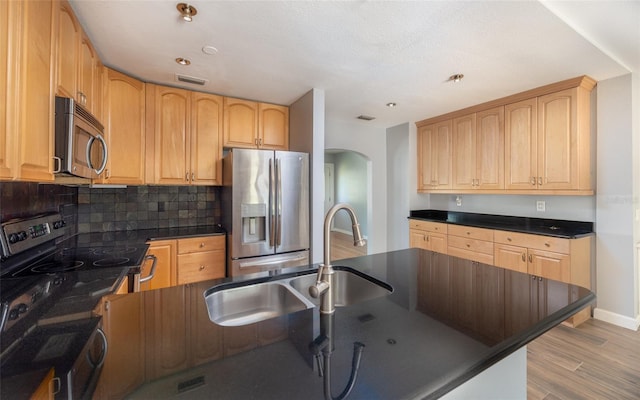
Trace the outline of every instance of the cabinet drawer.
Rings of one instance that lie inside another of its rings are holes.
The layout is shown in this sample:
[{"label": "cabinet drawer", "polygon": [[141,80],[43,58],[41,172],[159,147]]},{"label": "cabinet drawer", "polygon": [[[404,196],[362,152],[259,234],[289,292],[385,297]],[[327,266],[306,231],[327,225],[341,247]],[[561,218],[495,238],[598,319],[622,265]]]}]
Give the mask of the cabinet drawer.
[{"label": "cabinet drawer", "polygon": [[494,233],[494,240],[496,243],[500,243],[554,252],[568,254],[570,253],[570,239],[559,238],[548,236],[528,234],[515,232],[501,231],[496,230]]},{"label": "cabinet drawer", "polygon": [[448,228],[448,234],[462,237],[480,240],[492,242],[494,241],[494,231],[489,229],[480,228],[464,226],[456,225],[450,225]]},{"label": "cabinet drawer", "polygon": [[215,250],[188,254],[178,255],[178,263],[177,280],[179,285],[189,283],[225,277],[225,252],[220,250]]},{"label": "cabinet drawer", "polygon": [[448,224],[436,222],[419,220],[409,219],[409,227],[412,229],[417,229],[432,232],[447,234]]},{"label": "cabinet drawer", "polygon": [[448,246],[449,248],[453,247],[471,251],[491,255],[493,258],[494,248],[494,243],[489,241],[485,241],[456,236],[448,235]]},{"label": "cabinet drawer", "polygon": [[[479,262],[484,264],[493,265],[493,261],[494,259],[493,254],[489,254],[483,253],[465,248],[456,247],[448,246],[448,255],[470,260]],[[448,238],[451,240],[451,237]]]},{"label": "cabinet drawer", "polygon": [[217,250],[225,250],[225,237],[222,235],[219,236],[209,236],[193,238],[181,239],[178,240],[178,254],[185,254],[199,252],[203,252]]}]

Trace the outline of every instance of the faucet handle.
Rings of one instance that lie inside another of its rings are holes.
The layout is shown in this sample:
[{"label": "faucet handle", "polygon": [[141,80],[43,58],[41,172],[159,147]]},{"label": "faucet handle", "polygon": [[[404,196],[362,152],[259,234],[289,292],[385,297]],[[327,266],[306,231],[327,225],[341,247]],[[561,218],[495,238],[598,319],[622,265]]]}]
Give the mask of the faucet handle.
[{"label": "faucet handle", "polygon": [[314,298],[319,298],[323,293],[329,289],[329,283],[324,281],[319,281],[315,284],[310,286],[309,289],[309,294]]}]

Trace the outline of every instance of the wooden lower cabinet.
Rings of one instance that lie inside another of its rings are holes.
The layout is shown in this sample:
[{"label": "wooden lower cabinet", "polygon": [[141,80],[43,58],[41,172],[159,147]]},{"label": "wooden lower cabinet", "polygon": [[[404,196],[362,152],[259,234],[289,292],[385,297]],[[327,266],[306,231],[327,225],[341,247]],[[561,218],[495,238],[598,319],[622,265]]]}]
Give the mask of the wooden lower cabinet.
[{"label": "wooden lower cabinet", "polygon": [[[148,281],[140,284],[140,291],[159,289],[176,285],[177,280],[176,261],[176,240],[161,240],[149,242],[149,248],[146,255],[152,255],[156,257],[156,264],[154,277]],[[153,259],[146,259],[142,267],[141,279],[148,277],[152,267]]]},{"label": "wooden lower cabinet", "polygon": [[93,398],[100,399],[121,399],[145,382],[145,341],[144,300],[141,292],[122,295],[113,295],[105,297],[102,302],[103,329],[106,335],[109,347],[101,376]]},{"label": "wooden lower cabinet", "polygon": [[178,250],[177,263],[177,284],[183,284],[225,277],[226,273],[226,268],[225,237],[221,235],[215,236],[181,239],[177,241]]},{"label": "wooden lower cabinet", "polygon": [[410,247],[415,247],[446,254],[447,252],[447,224],[427,221],[410,220]]},{"label": "wooden lower cabinet", "polygon": [[30,397],[30,400],[54,400],[54,376],[55,372],[53,367],[47,374],[38,387]]}]

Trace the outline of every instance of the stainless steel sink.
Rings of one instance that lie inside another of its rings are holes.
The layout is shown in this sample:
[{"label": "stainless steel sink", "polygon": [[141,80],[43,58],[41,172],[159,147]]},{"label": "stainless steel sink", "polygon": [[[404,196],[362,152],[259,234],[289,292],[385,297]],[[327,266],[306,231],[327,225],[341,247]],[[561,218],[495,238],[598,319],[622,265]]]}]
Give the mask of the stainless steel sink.
[{"label": "stainless steel sink", "polygon": [[277,282],[267,282],[263,283],[220,290],[205,296],[206,303],[211,321],[221,326],[242,326],[314,307],[314,305],[284,284]]},{"label": "stainless steel sink", "polygon": [[[331,286],[334,291],[335,306],[340,307],[358,303],[368,300],[392,294],[393,288],[389,285],[372,277],[349,268],[334,267],[334,281]],[[314,273],[309,275],[305,275],[290,279],[288,283],[308,300],[317,306],[320,304],[320,299],[311,297],[309,293],[309,287],[316,283],[317,275]]]},{"label": "stainless steel sink", "polygon": [[[316,283],[317,274],[314,270],[305,275],[297,276],[284,276],[278,280],[236,286],[228,288],[220,287],[214,287],[208,290],[204,294],[210,320],[218,325],[227,326],[241,326],[319,306],[319,300],[310,296],[309,287]],[[379,297],[391,294],[393,289],[390,285],[353,269],[345,267],[336,267],[334,285],[336,306],[346,306]]]}]

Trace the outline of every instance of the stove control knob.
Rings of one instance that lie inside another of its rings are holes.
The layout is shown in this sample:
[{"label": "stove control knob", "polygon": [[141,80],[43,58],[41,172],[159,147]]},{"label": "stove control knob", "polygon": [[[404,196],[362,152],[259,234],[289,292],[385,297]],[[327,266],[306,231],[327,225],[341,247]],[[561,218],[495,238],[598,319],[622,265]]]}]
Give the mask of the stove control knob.
[{"label": "stove control knob", "polygon": [[23,240],[27,239],[27,233],[24,231],[22,231],[17,234],[18,236],[19,241],[23,241]]},{"label": "stove control knob", "polygon": [[55,229],[59,229],[65,226],[67,224],[63,221],[65,220],[58,220],[60,221],[55,221],[53,224],[53,228]]},{"label": "stove control knob", "polygon": [[8,239],[11,244],[17,243],[19,241],[19,237],[18,234],[14,233],[13,233],[11,234],[10,234]]},{"label": "stove control knob", "polygon": [[19,318],[19,313],[17,308],[13,308],[15,309],[10,310],[8,318],[10,320],[15,320]]},{"label": "stove control knob", "polygon": [[17,310],[19,314],[22,314],[28,311],[29,308],[28,308],[27,304],[23,303],[22,303],[17,306]]}]

